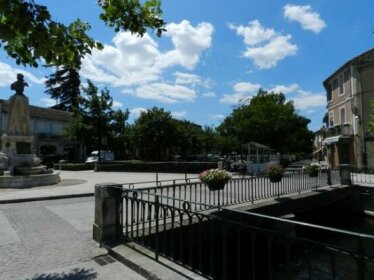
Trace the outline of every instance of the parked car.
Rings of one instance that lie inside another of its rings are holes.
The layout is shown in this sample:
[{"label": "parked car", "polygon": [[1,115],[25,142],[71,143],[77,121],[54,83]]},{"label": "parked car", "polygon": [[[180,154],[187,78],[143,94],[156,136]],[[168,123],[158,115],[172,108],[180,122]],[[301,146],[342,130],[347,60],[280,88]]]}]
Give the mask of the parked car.
[{"label": "parked car", "polygon": [[[101,151],[100,153],[101,161],[110,161],[114,160],[114,153],[111,151]],[[98,162],[99,160],[99,151],[93,151],[86,160],[85,163],[91,163]]]}]

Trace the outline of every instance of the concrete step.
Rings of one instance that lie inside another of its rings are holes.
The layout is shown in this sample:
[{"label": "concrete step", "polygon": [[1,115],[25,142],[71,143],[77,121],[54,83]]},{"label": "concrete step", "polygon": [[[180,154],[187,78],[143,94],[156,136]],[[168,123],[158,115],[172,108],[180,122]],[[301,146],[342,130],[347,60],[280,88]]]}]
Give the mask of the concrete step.
[{"label": "concrete step", "polygon": [[175,280],[208,279],[189,270],[159,255],[159,260],[155,261],[155,253],[147,249],[134,243],[127,243],[126,245],[122,244],[110,244],[105,246],[111,255],[118,260],[147,279],[158,280]]}]

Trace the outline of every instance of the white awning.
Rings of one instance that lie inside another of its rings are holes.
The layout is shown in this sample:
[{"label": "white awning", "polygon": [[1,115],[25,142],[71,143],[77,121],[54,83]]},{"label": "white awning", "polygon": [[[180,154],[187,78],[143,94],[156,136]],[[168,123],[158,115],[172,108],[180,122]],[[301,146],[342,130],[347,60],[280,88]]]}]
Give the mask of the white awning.
[{"label": "white awning", "polygon": [[341,135],[338,136],[330,137],[324,139],[322,142],[323,145],[332,145],[330,144],[335,143],[339,141],[341,137]]}]

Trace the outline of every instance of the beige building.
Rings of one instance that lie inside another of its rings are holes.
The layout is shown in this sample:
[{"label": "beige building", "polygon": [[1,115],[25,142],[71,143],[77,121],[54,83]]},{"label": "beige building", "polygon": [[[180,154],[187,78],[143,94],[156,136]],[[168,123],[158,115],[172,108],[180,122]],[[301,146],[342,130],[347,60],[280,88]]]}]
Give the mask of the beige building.
[{"label": "beige building", "polygon": [[370,114],[373,114],[370,104],[374,97],[374,48],[348,61],[325,80],[323,84],[326,90],[327,98],[327,114],[325,119],[326,125],[323,143],[327,158],[333,168],[341,164],[350,164],[359,168],[367,166],[374,167],[374,137],[370,134],[368,124]]},{"label": "beige building", "polygon": [[[46,108],[39,107],[30,105],[30,128],[31,134],[34,138],[33,146],[33,150],[38,156],[42,157],[46,155],[52,155],[64,157],[76,157],[76,145],[63,136],[63,128],[70,124],[72,120],[72,114],[68,112]],[[0,99],[0,134],[3,135],[6,129],[8,114],[8,101]],[[73,155],[69,155],[69,153],[73,153]]]}]

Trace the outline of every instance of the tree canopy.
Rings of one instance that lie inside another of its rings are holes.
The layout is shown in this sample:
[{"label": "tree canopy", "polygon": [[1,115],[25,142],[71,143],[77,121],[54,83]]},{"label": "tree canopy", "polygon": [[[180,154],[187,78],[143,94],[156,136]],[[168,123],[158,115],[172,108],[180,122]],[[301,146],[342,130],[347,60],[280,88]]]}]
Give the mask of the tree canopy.
[{"label": "tree canopy", "polygon": [[45,93],[50,94],[51,98],[56,100],[58,103],[54,106],[52,108],[71,112],[75,112],[79,111],[81,106],[82,100],[80,93],[80,77],[78,71],[73,68],[62,67],[62,68],[55,70],[57,71],[46,78],[48,78],[45,83],[46,87]]},{"label": "tree canopy", "polygon": [[169,157],[177,139],[177,129],[175,121],[172,117],[170,112],[167,112],[160,108],[154,107],[153,108],[141,113],[140,117],[135,121],[134,126],[133,142],[138,150],[139,154],[142,159],[161,160]]},{"label": "tree canopy", "polygon": [[[44,60],[47,65],[63,65],[79,69],[81,60],[86,54],[90,54],[93,48],[102,49],[103,45],[86,34],[91,29],[90,25],[78,19],[68,25],[55,21],[46,6],[40,5],[33,0],[0,0],[0,44],[10,57],[14,58],[17,64],[28,65],[34,67],[38,67],[38,62]],[[117,32],[121,30],[129,31],[142,36],[148,28],[155,29],[158,36],[160,36],[164,30],[165,22],[160,18],[162,13],[160,6],[160,0],[148,0],[144,1],[136,0],[97,0],[98,5],[103,9],[99,16],[106,24]]]},{"label": "tree canopy", "polygon": [[291,101],[286,102],[284,94],[269,92],[260,89],[257,95],[252,98],[249,103],[243,103],[236,108],[232,112],[217,129],[220,134],[221,144],[226,147],[231,144],[233,149],[240,145],[253,141],[266,145],[283,153],[306,153],[310,152],[313,133],[308,130],[307,126],[310,120],[297,114]]}]

